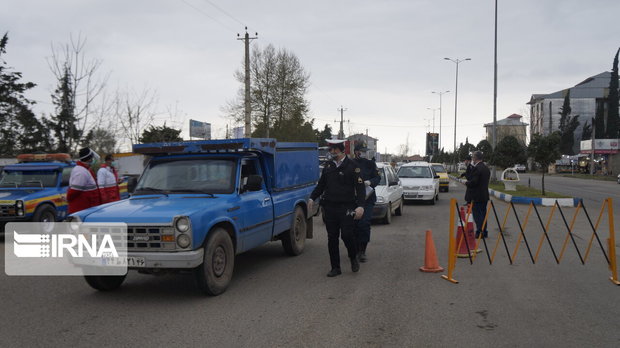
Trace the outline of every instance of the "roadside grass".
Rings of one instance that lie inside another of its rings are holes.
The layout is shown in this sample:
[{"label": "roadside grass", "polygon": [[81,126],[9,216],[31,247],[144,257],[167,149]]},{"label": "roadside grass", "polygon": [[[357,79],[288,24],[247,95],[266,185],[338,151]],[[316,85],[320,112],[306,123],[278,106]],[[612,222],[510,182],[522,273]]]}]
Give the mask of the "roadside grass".
[{"label": "roadside grass", "polygon": [[503,182],[489,182],[489,188],[497,191],[515,196],[535,198],[572,198],[569,196],[545,190],[546,195],[542,195],[542,191],[525,185],[516,185],[517,191],[506,191]]}]

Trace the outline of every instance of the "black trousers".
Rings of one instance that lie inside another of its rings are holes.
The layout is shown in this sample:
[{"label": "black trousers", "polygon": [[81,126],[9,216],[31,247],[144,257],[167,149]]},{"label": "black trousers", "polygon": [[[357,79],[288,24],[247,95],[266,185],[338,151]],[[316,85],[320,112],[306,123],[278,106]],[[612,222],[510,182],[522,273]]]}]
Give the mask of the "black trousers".
[{"label": "black trousers", "polygon": [[340,268],[339,239],[341,237],[347,249],[349,258],[353,258],[357,256],[358,251],[357,246],[357,242],[355,236],[355,222],[352,215],[347,215],[347,212],[354,210],[354,206],[340,205],[330,205],[332,204],[324,206],[325,221],[328,238],[328,247],[332,269],[335,268]]},{"label": "black trousers", "polygon": [[488,218],[483,232],[482,227],[487,210],[487,201],[483,202],[473,202],[472,213],[474,220],[476,224],[476,238],[481,232],[485,238],[488,236],[488,230],[487,228],[490,220]]}]

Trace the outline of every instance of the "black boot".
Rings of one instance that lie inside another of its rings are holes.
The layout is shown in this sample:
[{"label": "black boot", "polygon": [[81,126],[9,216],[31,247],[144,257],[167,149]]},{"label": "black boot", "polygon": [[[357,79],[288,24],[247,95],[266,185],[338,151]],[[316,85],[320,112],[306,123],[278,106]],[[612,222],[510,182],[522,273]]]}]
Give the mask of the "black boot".
[{"label": "black boot", "polygon": [[360,263],[361,261],[362,263],[367,262],[367,257],[365,253],[367,245],[366,243],[363,243],[361,244],[360,245],[358,257]]},{"label": "black boot", "polygon": [[327,275],[327,277],[334,277],[340,275],[341,275],[341,269],[339,268],[334,268],[330,270],[330,271]]},{"label": "black boot", "polygon": [[352,272],[358,272],[360,268],[360,265],[358,261],[357,257],[353,257],[352,259],[351,257],[351,266]]}]

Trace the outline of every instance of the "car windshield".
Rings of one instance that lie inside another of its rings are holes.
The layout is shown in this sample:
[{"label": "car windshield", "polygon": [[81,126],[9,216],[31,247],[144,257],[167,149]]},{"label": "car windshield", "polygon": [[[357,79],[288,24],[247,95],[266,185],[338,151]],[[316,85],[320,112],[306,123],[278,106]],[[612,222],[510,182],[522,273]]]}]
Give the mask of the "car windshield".
[{"label": "car windshield", "polygon": [[0,187],[55,187],[57,182],[58,172],[56,171],[22,171],[18,170],[16,171],[10,170],[12,171],[4,171],[0,177]]},{"label": "car windshield", "polygon": [[407,166],[399,168],[398,175],[401,178],[432,178],[431,172],[429,167],[417,166]]},{"label": "car windshield", "polygon": [[195,159],[189,159],[161,161],[152,162],[146,169],[135,189],[135,194],[170,193],[232,193],[234,189],[235,177],[234,171],[235,167],[235,162],[231,160],[210,159],[199,158]]},{"label": "car windshield", "polygon": [[433,169],[438,173],[445,173],[447,172],[444,167],[443,165],[438,164],[436,165],[432,165]]}]

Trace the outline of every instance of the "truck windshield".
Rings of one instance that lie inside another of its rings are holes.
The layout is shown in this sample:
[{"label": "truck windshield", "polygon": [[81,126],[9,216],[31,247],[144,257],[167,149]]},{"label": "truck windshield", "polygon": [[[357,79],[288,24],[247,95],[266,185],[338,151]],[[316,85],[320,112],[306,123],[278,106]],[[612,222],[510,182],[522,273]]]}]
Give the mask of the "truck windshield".
[{"label": "truck windshield", "polygon": [[233,160],[207,159],[189,159],[166,161],[159,161],[151,162],[143,174],[135,190],[135,194],[172,193],[232,193],[234,189],[235,177],[234,171],[235,163]]},{"label": "truck windshield", "polygon": [[0,177],[0,187],[16,187],[14,188],[23,187],[55,187],[57,182],[58,172],[54,171],[3,171]]}]

